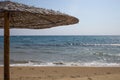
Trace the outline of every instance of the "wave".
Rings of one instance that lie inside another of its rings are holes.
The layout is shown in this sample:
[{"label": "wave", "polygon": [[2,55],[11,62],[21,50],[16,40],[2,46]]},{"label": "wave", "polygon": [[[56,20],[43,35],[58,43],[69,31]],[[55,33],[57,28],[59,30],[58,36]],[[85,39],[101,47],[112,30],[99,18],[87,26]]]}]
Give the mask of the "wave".
[{"label": "wave", "polygon": [[79,44],[82,46],[119,46],[120,48],[120,44]]},{"label": "wave", "polygon": [[[95,61],[91,62],[38,62],[34,61],[36,62],[32,61],[27,61],[29,62],[21,63],[14,63],[9,65],[12,66],[62,66],[60,67],[64,66],[62,67],[66,66],[71,67],[77,66],[75,67],[120,67],[120,63],[113,63],[99,62]],[[4,66],[2,65],[0,65],[0,66]]]},{"label": "wave", "polygon": [[19,63],[20,64],[28,63],[28,61],[24,61],[14,60],[10,60],[10,63],[15,64]]},{"label": "wave", "polygon": [[92,54],[97,56],[101,56],[106,57],[104,56],[113,57],[120,57],[120,53],[118,54],[109,54],[111,53],[107,54],[109,53],[99,52],[95,52],[97,53],[92,53]]},{"label": "wave", "polygon": [[58,63],[60,62],[56,63],[54,63],[50,62],[52,63],[47,63],[37,64],[29,62],[30,63],[24,64],[11,64],[11,66],[69,66],[73,67],[71,66],[85,67],[120,67],[120,63],[100,63],[96,62],[86,63],[72,63],[74,62],[66,63],[60,63],[62,62]]},{"label": "wave", "polygon": [[120,44],[89,44],[85,43],[87,44],[75,43],[57,43],[59,44],[55,43],[51,43],[53,44],[19,44],[21,45],[18,44],[10,46],[13,48],[21,48],[22,49],[30,47],[28,48],[32,47],[30,48],[39,47],[67,47],[70,46],[68,47],[73,46],[88,47],[95,47],[99,46],[97,47],[103,46],[101,47],[106,46],[111,47],[109,46],[114,47],[120,47]]}]

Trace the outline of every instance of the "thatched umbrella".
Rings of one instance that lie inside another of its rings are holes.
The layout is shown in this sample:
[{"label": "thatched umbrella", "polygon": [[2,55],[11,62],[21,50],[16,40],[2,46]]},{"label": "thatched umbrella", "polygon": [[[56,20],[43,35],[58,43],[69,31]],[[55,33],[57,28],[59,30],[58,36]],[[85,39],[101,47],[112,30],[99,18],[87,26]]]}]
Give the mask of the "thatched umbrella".
[{"label": "thatched umbrella", "polygon": [[42,8],[37,8],[29,6],[22,4],[17,3],[9,1],[1,1],[0,4],[0,28],[3,28],[4,26],[4,80],[10,80],[9,71],[9,50],[10,52],[9,47],[9,29],[12,28],[21,28],[38,29],[49,28],[57,26],[67,25],[72,24],[78,23],[79,21],[78,19],[72,16],[70,16],[66,14],[62,13],[58,11],[55,11]]}]

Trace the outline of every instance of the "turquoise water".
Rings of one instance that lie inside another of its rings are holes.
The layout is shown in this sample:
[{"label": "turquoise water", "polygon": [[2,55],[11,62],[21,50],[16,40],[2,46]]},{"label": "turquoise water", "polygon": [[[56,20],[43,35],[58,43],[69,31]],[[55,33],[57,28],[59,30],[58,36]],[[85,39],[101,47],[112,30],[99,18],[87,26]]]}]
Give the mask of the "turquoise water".
[{"label": "turquoise water", "polygon": [[[120,36],[11,36],[10,41],[10,59],[11,65],[16,66],[120,66]],[[0,65],[3,65],[3,38],[4,37],[0,36]]]}]

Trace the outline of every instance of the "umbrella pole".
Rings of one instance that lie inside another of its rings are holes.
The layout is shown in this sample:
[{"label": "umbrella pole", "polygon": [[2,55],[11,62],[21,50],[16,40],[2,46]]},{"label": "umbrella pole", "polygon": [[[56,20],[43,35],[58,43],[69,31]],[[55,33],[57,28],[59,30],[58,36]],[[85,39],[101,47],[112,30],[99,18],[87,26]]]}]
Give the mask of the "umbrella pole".
[{"label": "umbrella pole", "polygon": [[4,80],[10,80],[10,74],[9,71],[10,73],[9,68],[9,12],[4,12]]}]

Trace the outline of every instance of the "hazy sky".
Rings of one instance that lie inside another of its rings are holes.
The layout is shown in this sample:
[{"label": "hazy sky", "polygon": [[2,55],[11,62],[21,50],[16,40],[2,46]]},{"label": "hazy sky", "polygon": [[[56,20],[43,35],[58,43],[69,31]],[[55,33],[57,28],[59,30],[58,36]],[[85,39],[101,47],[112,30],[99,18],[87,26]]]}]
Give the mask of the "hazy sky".
[{"label": "hazy sky", "polygon": [[[12,0],[10,1],[14,1],[38,7],[46,8],[56,10],[58,10],[64,13],[66,13],[76,17],[79,18],[80,22],[78,24],[67,26],[61,26],[59,27],[39,30],[27,29],[11,29],[11,35],[30,35],[120,35],[120,0]],[[3,35],[3,29],[0,29],[0,35]]]}]

